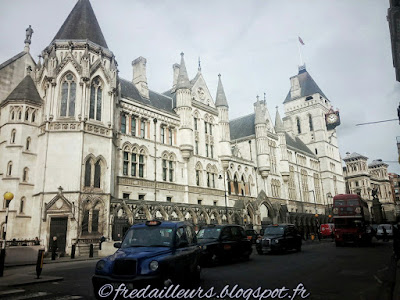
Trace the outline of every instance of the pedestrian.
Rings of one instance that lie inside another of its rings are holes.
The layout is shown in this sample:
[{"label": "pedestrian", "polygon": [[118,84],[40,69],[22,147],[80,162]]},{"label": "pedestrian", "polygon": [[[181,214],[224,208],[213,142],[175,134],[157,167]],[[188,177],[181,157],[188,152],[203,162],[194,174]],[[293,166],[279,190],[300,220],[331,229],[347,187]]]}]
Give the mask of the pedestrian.
[{"label": "pedestrian", "polygon": [[103,235],[100,239],[99,248],[100,251],[102,248],[102,243],[107,240],[106,239]]},{"label": "pedestrian", "polygon": [[36,238],[35,236],[34,245],[40,245],[40,241],[37,236]]},{"label": "pedestrian", "polygon": [[54,235],[53,240],[51,246],[52,256],[51,260],[55,260],[57,253],[58,246],[57,237],[55,236]]},{"label": "pedestrian", "polygon": [[121,236],[119,232],[117,235],[117,241],[121,241]]},{"label": "pedestrian", "polygon": [[385,227],[386,226],[382,226],[383,234],[383,241],[386,242],[388,241],[388,236],[387,231]]}]

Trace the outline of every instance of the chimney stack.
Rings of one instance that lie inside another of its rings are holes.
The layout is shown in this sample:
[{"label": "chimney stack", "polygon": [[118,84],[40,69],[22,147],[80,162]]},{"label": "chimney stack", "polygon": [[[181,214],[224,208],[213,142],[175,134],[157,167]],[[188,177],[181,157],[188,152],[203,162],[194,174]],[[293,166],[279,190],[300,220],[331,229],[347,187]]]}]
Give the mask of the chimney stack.
[{"label": "chimney stack", "polygon": [[149,99],[149,91],[147,83],[146,69],[146,65],[147,61],[144,57],[139,57],[132,62],[133,72],[133,82],[143,98]]}]

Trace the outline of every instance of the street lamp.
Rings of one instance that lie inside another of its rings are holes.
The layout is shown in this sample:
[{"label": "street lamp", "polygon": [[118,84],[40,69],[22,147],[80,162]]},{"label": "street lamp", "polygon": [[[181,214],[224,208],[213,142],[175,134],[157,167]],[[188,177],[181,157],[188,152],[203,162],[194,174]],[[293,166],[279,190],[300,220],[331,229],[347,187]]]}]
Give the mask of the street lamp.
[{"label": "street lamp", "polygon": [[[333,206],[332,200],[333,202],[333,197],[331,193],[329,191],[327,194],[328,210],[329,214],[329,218],[331,218],[332,217],[331,212],[331,207]],[[330,206],[331,204],[332,206]]]},{"label": "street lamp", "polygon": [[224,172],[224,176],[222,179],[221,173],[218,178],[221,179],[225,180],[224,181],[224,191],[225,203],[226,219],[227,223],[229,223],[228,220],[228,213],[227,200],[226,189],[226,185],[225,170]]},{"label": "street lamp", "polygon": [[3,237],[3,241],[2,248],[0,254],[0,277],[4,276],[3,275],[5,258],[5,256],[6,238],[7,226],[9,210],[9,205],[11,201],[14,197],[13,193],[9,192],[6,192],[4,195],[4,199],[6,202],[6,215],[4,229]]}]

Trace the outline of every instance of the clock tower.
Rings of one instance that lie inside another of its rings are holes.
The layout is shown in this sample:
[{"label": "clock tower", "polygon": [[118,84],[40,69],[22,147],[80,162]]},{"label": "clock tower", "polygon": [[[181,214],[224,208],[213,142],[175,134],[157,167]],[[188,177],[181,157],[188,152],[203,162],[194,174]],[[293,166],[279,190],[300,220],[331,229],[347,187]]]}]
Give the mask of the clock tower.
[{"label": "clock tower", "polygon": [[304,66],[300,66],[298,74],[290,78],[291,84],[291,88],[284,102],[285,116],[283,119],[285,130],[291,134],[300,138],[310,149],[318,159],[320,163],[321,178],[323,189],[323,193],[327,202],[327,194],[336,195],[336,194],[345,193],[345,184],[335,127],[340,125],[340,121],[339,112],[333,110],[330,101],[313,79]]}]

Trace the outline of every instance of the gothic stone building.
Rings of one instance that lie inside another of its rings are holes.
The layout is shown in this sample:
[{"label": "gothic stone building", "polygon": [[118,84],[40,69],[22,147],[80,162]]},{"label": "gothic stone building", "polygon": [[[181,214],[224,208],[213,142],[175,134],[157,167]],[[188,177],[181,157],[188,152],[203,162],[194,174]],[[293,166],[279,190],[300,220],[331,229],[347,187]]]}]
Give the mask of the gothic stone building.
[{"label": "gothic stone building", "polygon": [[347,193],[359,194],[363,199],[367,200],[372,215],[373,215],[372,204],[372,198],[373,200],[372,192],[375,188],[377,191],[377,197],[382,205],[382,210],[383,218],[390,222],[394,222],[396,219],[396,204],[392,192],[388,171],[388,165],[380,160],[381,159],[374,160],[369,165],[367,162],[368,158],[360,154],[353,152],[352,154],[348,153],[344,159],[346,166],[344,169],[344,174],[346,182],[346,189]]},{"label": "gothic stone building", "polygon": [[[131,224],[149,219],[174,220],[186,220],[198,225],[214,223],[237,223],[257,229],[272,222],[291,222],[307,228],[318,222],[326,222],[327,196],[346,192],[335,130],[326,126],[326,116],[332,105],[304,67],[290,79],[290,90],[284,101],[285,116],[282,120],[277,110],[273,123],[264,99],[255,101],[253,114],[229,121],[229,107],[220,76],[215,99],[210,93],[200,68],[190,81],[182,52],[179,64],[173,64],[171,89],[163,93],[150,90],[147,80],[145,58],[139,57],[132,62],[132,78],[124,79],[118,76],[118,69],[114,54],[108,47],[89,0],[79,0],[49,45],[45,47],[37,62],[29,54],[32,32],[28,27],[24,51],[0,65],[0,194],[10,190],[15,196],[10,205],[7,238],[26,239],[38,236],[46,246],[54,235],[58,236],[60,248],[68,252],[72,244],[77,243],[79,249],[103,235],[112,240],[123,233]],[[0,220],[5,220],[5,203],[0,211]]]}]

